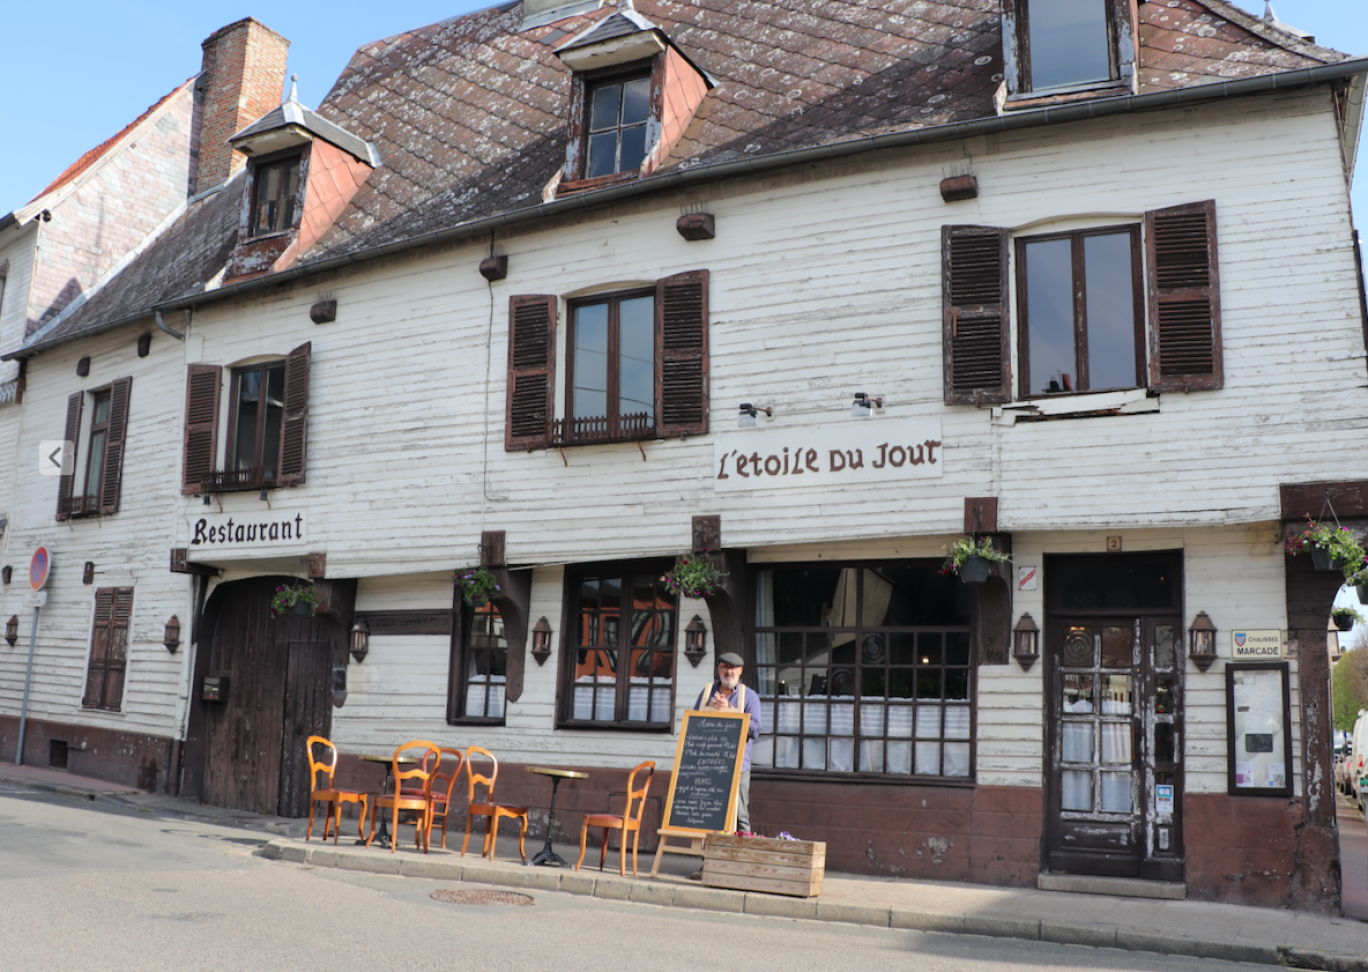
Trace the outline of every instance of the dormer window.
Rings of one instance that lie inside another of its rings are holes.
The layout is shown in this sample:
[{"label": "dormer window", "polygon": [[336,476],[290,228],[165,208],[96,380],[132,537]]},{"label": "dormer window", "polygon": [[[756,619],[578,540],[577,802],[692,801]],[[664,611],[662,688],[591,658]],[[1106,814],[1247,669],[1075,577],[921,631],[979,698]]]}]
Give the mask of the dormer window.
[{"label": "dormer window", "polygon": [[1008,99],[1006,107],[1022,102],[1038,103],[1041,99],[1064,100],[1129,93],[1133,90],[1137,28],[1132,0],[1003,0],[1004,57]]},{"label": "dormer window", "polygon": [[598,82],[589,89],[590,115],[587,137],[588,144],[586,178],[593,178],[640,169],[647,152],[647,124],[650,113],[650,75],[644,74],[630,78],[620,78]]},{"label": "dormer window", "polygon": [[252,192],[253,196],[248,235],[253,236],[284,232],[293,228],[299,190],[301,156],[297,154],[266,164],[258,164],[255,169]]}]

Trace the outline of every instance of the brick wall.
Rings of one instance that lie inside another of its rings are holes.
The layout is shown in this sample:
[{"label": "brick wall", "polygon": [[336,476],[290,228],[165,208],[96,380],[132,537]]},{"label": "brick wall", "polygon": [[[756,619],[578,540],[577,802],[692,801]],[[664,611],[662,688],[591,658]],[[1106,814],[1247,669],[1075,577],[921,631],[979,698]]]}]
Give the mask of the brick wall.
[{"label": "brick wall", "polygon": [[247,18],[220,29],[204,41],[201,84],[203,100],[197,189],[203,190],[225,182],[245,164],[245,156],[232,150],[227,141],[233,135],[279,105],[282,99],[289,41],[253,18]]}]

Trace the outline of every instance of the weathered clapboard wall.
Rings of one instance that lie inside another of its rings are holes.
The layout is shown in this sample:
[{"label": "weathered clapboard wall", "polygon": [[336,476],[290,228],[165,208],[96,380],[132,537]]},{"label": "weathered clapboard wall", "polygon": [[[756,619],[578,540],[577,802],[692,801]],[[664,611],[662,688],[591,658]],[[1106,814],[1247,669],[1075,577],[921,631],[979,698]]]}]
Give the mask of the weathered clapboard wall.
[{"label": "weathered clapboard wall", "polygon": [[[329,577],[360,577],[359,609],[449,608],[451,568],[475,564],[481,530],[506,529],[509,562],[536,565],[531,618],[547,616],[560,633],[562,564],[686,551],[692,514],[722,514],[724,543],[758,559],[888,555],[934,557],[963,521],[963,496],[996,495],[1020,559],[1100,547],[1104,534],[1124,533],[1128,549],[1183,549],[1187,555],[1186,619],[1206,609],[1218,626],[1283,627],[1282,565],[1273,529],[1279,481],[1346,478],[1345,459],[1332,447],[1364,430],[1364,365],[1344,182],[1329,94],[1314,90],[859,157],[765,178],[744,179],[562,219],[498,239],[510,276],[491,286],[475,272],[489,242],[419,251],[199,308],[183,345],[157,334],[148,359],[134,357],[132,328],[44,354],[33,362],[20,456],[60,433],[68,393],[133,374],[122,510],[112,518],[53,524],[56,482],[21,466],[6,562],[19,562],[37,542],[51,542],[63,558],[42,627],[35,716],[178,734],[192,653],[166,654],[160,627],[172,613],[189,618],[190,580],[166,571],[168,549],[187,545],[202,505],[179,491],[186,364],[236,365],[277,357],[312,341],[307,485],[271,493],[273,508],[308,512],[308,540],[255,565],[242,554],[216,555],[234,577],[256,572],[300,573],[298,555],[326,550]],[[1209,199],[1217,201],[1226,388],[1160,398],[1157,413],[1012,425],[992,409],[942,404],[940,226],[973,223],[1030,231],[1138,221],[1146,210]],[[515,294],[553,294],[563,300],[695,269],[710,270],[712,436],[631,444],[507,454],[503,447],[508,301]],[[488,742],[507,757],[628,766],[642,758],[671,759],[668,737],[553,730],[555,660],[528,666],[524,693],[501,729],[460,730],[444,725],[448,643],[443,636],[374,636],[370,657],[349,669],[349,697],[333,724],[343,746],[380,752],[409,737]],[[792,489],[715,493],[712,437],[732,434],[738,402],[774,405],[773,430],[844,425],[855,389],[885,396],[885,418],[929,418],[942,422],[944,478],[870,489]],[[980,782],[1038,786],[1041,772],[1041,673],[1008,666],[982,669],[978,685]],[[135,581],[134,634],[123,714],[80,710],[94,591],[79,584],[79,562],[95,561],[98,586]],[[1224,789],[1222,667],[1187,678],[1188,789]],[[716,215],[718,239],[687,244],[673,228],[684,205]],[[969,170],[979,177],[980,198],[947,206],[936,192],[941,177]],[[0,650],[0,713],[16,713],[20,653]],[[707,675],[680,658],[677,706],[687,705]],[[323,289],[338,299],[337,322],[315,327],[307,311]],[[254,492],[220,496],[226,514],[261,512]],[[94,361],[91,377],[78,385],[73,364],[84,353]],[[0,592],[0,616],[17,610],[18,590]],[[1028,596],[1013,609],[1044,613]]]}]

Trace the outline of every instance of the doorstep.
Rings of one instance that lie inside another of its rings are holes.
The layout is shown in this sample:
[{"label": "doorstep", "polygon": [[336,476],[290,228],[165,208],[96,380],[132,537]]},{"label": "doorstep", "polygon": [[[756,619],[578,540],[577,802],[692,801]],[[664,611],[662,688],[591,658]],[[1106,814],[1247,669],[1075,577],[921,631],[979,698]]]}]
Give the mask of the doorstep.
[{"label": "doorstep", "polygon": [[1164,882],[1136,878],[1092,876],[1051,873],[1040,873],[1036,887],[1041,890],[1167,900],[1186,900],[1186,884],[1181,882]]}]

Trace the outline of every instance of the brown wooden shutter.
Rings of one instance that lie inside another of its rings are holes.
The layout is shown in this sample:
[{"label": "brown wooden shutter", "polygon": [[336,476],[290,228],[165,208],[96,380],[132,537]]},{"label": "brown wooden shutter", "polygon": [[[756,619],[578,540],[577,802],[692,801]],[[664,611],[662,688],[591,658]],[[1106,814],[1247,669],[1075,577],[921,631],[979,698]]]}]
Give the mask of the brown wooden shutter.
[{"label": "brown wooden shutter", "polygon": [[946,404],[999,404],[1011,401],[1008,293],[1007,229],[975,226],[944,226],[942,231],[944,400]]},{"label": "brown wooden shutter", "polygon": [[91,649],[84,706],[120,711],[126,665],[127,647],[133,599],[133,588],[103,588],[96,591],[96,607],[91,642]]},{"label": "brown wooden shutter", "polygon": [[555,369],[555,334],[557,311],[557,297],[549,295],[518,295],[510,298],[510,309],[505,447],[507,451],[546,448],[550,445],[552,419],[554,414],[552,401]]},{"label": "brown wooden shutter", "polygon": [[188,493],[200,492],[202,479],[214,471],[222,368],[214,365],[192,364],[189,368],[187,384],[185,430],[184,437],[182,491]]},{"label": "brown wooden shutter", "polygon": [[708,334],[708,270],[696,270],[664,278],[658,282],[656,301],[656,395],[659,411],[656,423],[658,437],[704,434],[708,431],[709,379]]},{"label": "brown wooden shutter", "polygon": [[109,424],[107,433],[102,486],[98,501],[100,514],[112,514],[118,511],[121,491],[121,477],[125,448],[127,421],[131,390],[132,377],[115,380],[111,385]]},{"label": "brown wooden shutter", "polygon": [[64,465],[69,460],[72,473],[59,475],[57,519],[64,520],[70,516],[70,508],[76,465],[76,444],[79,437],[85,392],[74,392],[69,396],[64,435],[64,440],[71,445],[63,452]]},{"label": "brown wooden shutter", "polygon": [[1215,210],[1214,200],[1148,212],[1146,216],[1146,244],[1150,345],[1150,387],[1158,391],[1185,391],[1222,388],[1223,380]]},{"label": "brown wooden shutter", "polygon": [[281,486],[293,486],[305,483],[311,342],[307,342],[289,353],[286,359],[284,397],[284,409],[278,470],[276,483]]}]

